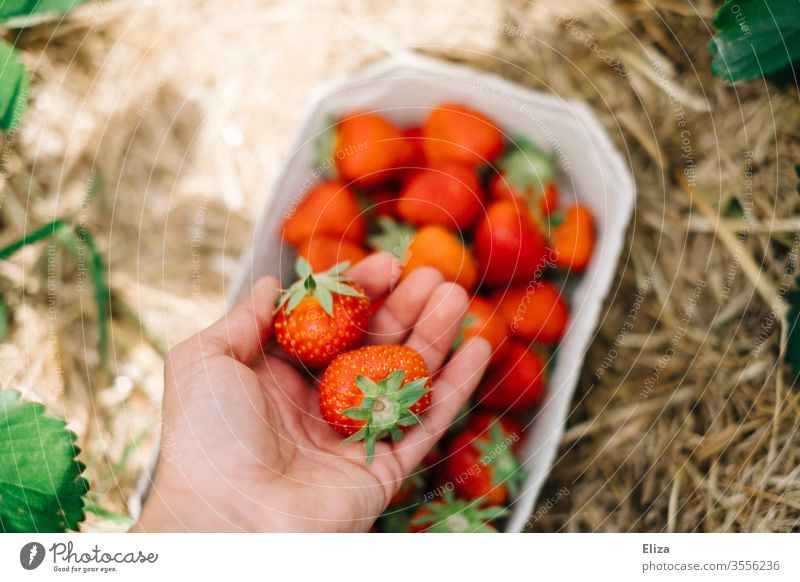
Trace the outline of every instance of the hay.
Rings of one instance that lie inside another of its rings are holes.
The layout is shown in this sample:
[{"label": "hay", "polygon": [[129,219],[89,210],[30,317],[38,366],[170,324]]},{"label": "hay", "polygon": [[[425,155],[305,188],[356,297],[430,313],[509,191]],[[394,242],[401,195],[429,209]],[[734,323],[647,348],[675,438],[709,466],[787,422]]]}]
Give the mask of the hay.
[{"label": "hay", "polygon": [[[17,387],[67,417],[79,436],[96,505],[121,516],[128,513],[126,502],[155,445],[161,387],[161,353],[222,313],[228,281],[247,242],[252,223],[308,91],[323,79],[354,69],[390,51],[412,48],[500,73],[520,83],[589,102],[629,161],[638,186],[637,211],[618,279],[587,360],[559,458],[530,526],[534,531],[790,531],[800,521],[800,400],[779,358],[781,295],[800,218],[791,167],[800,159],[798,92],[756,82],[732,89],[709,75],[706,52],[713,2],[490,2],[450,0],[436,3],[372,1],[340,2],[181,1],[166,3],[119,0],[83,6],[59,27],[49,23],[21,33],[19,44],[34,75],[32,106],[3,160],[0,245],[57,216],[71,216],[94,232],[109,267],[114,311],[109,364],[99,366],[92,298],[77,287],[74,261],[64,255],[53,278],[57,300],[51,306],[42,266],[47,246],[32,247],[0,266],[0,284],[14,317],[10,338],[0,346],[0,385]],[[719,220],[718,210],[735,194],[746,211],[746,221]],[[125,529],[124,520],[91,514],[85,530]],[[93,169],[103,177],[103,189],[86,205],[81,201]],[[752,164],[752,195],[744,188]],[[691,169],[689,182],[676,178]]]}]

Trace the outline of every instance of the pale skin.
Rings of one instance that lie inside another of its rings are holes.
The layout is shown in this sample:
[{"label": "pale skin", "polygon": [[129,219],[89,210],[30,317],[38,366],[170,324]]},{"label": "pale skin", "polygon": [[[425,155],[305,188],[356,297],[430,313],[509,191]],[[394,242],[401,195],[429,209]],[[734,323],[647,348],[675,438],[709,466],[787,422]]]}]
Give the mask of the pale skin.
[{"label": "pale skin", "polygon": [[434,377],[432,404],[423,416],[423,423],[408,430],[402,442],[378,442],[373,463],[366,465],[363,443],[341,444],[342,438],[320,416],[315,380],[288,362],[270,338],[279,281],[269,276],[256,282],[250,295],[215,324],[172,349],[166,361],[162,448],[153,488],[134,531],[336,531],[367,532],[401,484],[445,432],[480,380],[490,355],[490,346],[481,337],[467,341],[447,360],[468,303],[467,293],[457,285],[445,282],[438,270],[418,268],[394,288],[399,269],[390,255],[383,253],[369,256],[347,272],[374,299],[393,289],[382,308],[374,315],[366,343],[405,344],[421,353]]}]

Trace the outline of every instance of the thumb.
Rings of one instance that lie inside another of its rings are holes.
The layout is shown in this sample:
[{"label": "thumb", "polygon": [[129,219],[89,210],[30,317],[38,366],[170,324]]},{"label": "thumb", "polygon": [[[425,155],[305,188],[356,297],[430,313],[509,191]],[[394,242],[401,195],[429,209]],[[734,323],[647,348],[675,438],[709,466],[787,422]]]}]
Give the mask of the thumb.
[{"label": "thumb", "polygon": [[226,315],[200,333],[198,338],[203,346],[203,356],[227,354],[239,361],[246,364],[255,358],[270,335],[276,303],[280,295],[280,283],[275,277],[263,277],[255,283],[250,293]]}]

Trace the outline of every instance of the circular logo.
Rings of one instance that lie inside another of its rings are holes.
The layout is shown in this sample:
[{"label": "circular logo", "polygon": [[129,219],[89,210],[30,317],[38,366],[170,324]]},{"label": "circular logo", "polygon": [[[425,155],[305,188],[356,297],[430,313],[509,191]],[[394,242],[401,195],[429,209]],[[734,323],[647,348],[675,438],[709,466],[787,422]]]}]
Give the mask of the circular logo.
[{"label": "circular logo", "polygon": [[37,542],[30,542],[23,546],[20,552],[20,562],[23,568],[27,570],[33,570],[40,566],[44,559],[46,551],[43,545]]}]

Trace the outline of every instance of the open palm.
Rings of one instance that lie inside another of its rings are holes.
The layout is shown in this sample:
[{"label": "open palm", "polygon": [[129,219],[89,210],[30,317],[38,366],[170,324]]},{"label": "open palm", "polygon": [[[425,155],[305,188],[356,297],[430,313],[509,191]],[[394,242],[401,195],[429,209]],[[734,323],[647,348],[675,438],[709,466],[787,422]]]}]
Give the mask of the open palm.
[{"label": "open palm", "polygon": [[[265,352],[261,347],[269,345],[278,281],[270,277],[257,281],[250,296],[214,325],[172,349],[167,360],[162,448],[154,486],[136,529],[147,531],[181,530],[200,531],[250,530],[255,531],[367,531],[400,486],[444,432],[480,380],[491,350],[480,337],[465,343],[440,372],[466,310],[468,297],[461,287],[445,282],[435,269],[417,269],[393,290],[373,319],[367,343],[403,343],[420,352],[435,378],[432,403],[421,424],[408,430],[403,441],[378,443],[373,463],[366,466],[364,443],[342,444],[342,438],[321,418],[315,380],[286,361],[279,349]],[[391,290],[398,269],[390,254],[375,254],[354,266],[347,272],[373,299]]]}]

